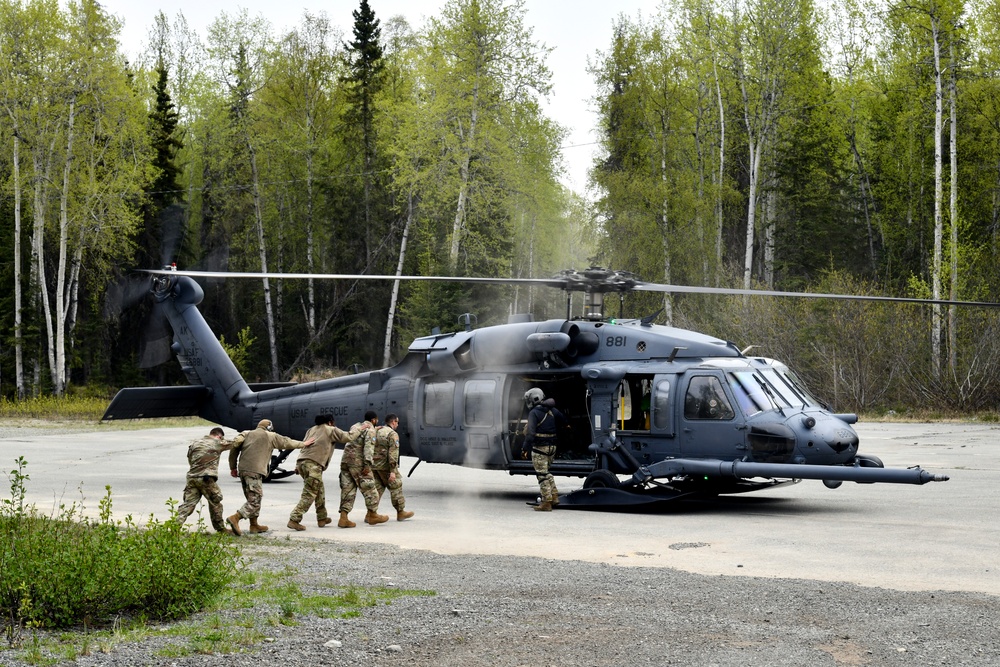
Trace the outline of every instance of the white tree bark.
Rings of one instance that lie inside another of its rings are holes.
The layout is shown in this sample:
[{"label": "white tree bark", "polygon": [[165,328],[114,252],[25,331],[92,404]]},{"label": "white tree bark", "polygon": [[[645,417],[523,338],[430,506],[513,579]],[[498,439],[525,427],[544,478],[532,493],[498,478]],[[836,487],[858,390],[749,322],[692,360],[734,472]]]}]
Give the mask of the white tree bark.
[{"label": "white tree bark", "polygon": [[[958,231],[959,227],[958,198],[957,128],[957,63],[955,57],[953,40],[950,47],[950,65],[949,94],[950,116],[950,256],[951,263],[950,290],[950,300],[958,300],[958,266],[959,246]],[[953,305],[948,308],[949,370],[954,378],[957,373],[957,307]]]},{"label": "white tree bark", "polygon": [[[47,325],[48,330],[55,329],[54,342],[50,336],[50,372],[54,396],[63,396],[66,388],[66,323],[68,308],[67,262],[69,253],[68,242],[69,221],[68,216],[69,194],[69,179],[72,169],[75,113],[75,100],[70,100],[67,124],[66,152],[63,168],[62,188],[60,198],[59,231],[59,241],[55,291],[54,321]],[[46,316],[52,318],[52,314],[50,310]]]},{"label": "white tree bark", "polygon": [[393,283],[386,328],[383,355],[383,367],[387,367],[390,362],[391,342],[394,319],[400,283],[399,277],[402,273],[405,259],[409,233],[413,219],[413,196],[412,189],[408,195],[407,208],[407,216],[401,240],[399,257],[395,274],[397,278]]},{"label": "white tree bark", "polygon": [[[256,159],[256,152],[248,134],[244,135],[250,155],[250,162],[253,185],[253,198],[259,255],[262,273],[268,273],[267,257],[259,183],[259,176]],[[271,362],[271,371],[272,381],[280,381],[280,372],[278,364],[275,321],[269,279],[265,276],[263,280],[263,292]]]},{"label": "white tree bark", "polygon": [[[943,183],[942,179],[943,165],[943,98],[940,44],[940,18],[932,14],[931,21],[935,90],[934,172],[934,244],[932,266],[932,299],[941,300],[941,286],[943,228],[942,214],[943,198]],[[932,373],[934,378],[940,378],[941,364],[942,313],[940,304],[933,304],[932,309],[931,345],[932,349]]]},{"label": "white tree bark", "polygon": [[13,175],[14,197],[14,285],[15,307],[14,319],[15,339],[15,373],[16,395],[19,400],[25,397],[25,382],[23,356],[22,302],[21,265],[21,200],[20,163],[20,140],[15,123],[13,142]]}]

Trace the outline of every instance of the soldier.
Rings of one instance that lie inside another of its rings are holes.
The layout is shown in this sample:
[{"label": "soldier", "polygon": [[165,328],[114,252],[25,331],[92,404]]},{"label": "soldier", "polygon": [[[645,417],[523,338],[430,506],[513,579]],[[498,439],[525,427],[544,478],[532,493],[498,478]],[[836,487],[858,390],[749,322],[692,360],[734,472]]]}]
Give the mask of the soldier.
[{"label": "soldier", "polygon": [[183,501],[177,511],[176,519],[179,524],[183,524],[194,510],[201,497],[205,498],[208,504],[210,517],[213,528],[220,533],[230,533],[223,520],[222,493],[217,483],[218,475],[218,464],[222,452],[230,449],[233,445],[233,441],[224,441],[224,430],[217,427],[212,429],[208,435],[192,442],[188,449],[187,456],[190,465],[183,494]]},{"label": "soldier", "polygon": [[350,430],[351,441],[345,445],[341,461],[340,485],[341,489],[340,518],[337,527],[346,528],[356,527],[348,518],[348,514],[352,510],[358,489],[362,492],[367,509],[365,522],[371,525],[382,523],[388,520],[388,516],[378,514],[378,496],[372,470],[375,426],[378,422],[377,413],[368,410],[364,417],[365,421],[353,425]]},{"label": "soldier", "polygon": [[530,410],[525,431],[524,448],[531,452],[532,461],[540,487],[541,503],[533,509],[537,511],[550,511],[559,504],[558,493],[554,479],[549,470],[556,451],[556,436],[559,428],[567,427],[568,423],[563,414],[556,408],[554,399],[546,398],[541,389],[533,387],[524,394],[525,403]]},{"label": "soldier", "polygon": [[318,526],[322,528],[333,521],[328,516],[325,501],[325,487],[322,474],[328,467],[334,448],[334,443],[347,444],[350,440],[350,434],[336,427],[333,416],[324,414],[316,417],[314,426],[307,431],[305,438],[314,438],[315,442],[300,451],[296,464],[296,473],[302,476],[304,484],[302,494],[298,504],[292,511],[288,524],[289,528],[300,531],[306,528],[300,523],[304,515],[315,502],[316,515]]},{"label": "soldier", "polygon": [[299,449],[314,443],[314,437],[302,442],[275,433],[270,420],[262,419],[255,429],[242,432],[234,438],[229,460],[232,476],[240,478],[246,502],[234,515],[226,518],[236,536],[243,534],[238,524],[242,518],[250,519],[250,533],[266,533],[269,527],[258,523],[263,491],[262,482],[268,471],[268,467],[273,449]]},{"label": "soldier", "polygon": [[390,413],[385,417],[385,425],[377,428],[375,432],[375,439],[372,470],[378,496],[380,500],[385,489],[389,488],[391,502],[397,513],[397,520],[402,521],[413,516],[414,512],[405,510],[405,500],[402,490],[402,481],[398,470],[399,454],[398,416]]}]

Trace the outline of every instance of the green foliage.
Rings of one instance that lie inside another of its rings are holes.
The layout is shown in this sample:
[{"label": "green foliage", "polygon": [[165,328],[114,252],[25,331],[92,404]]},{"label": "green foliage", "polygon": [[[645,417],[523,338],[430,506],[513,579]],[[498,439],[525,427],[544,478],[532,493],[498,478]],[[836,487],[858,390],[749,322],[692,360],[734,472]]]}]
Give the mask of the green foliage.
[{"label": "green foliage", "polygon": [[219,342],[230,358],[238,370],[242,373],[246,373],[248,361],[250,357],[250,349],[252,345],[256,340],[251,333],[250,326],[242,328],[238,333],[238,340],[236,344],[227,344],[224,336],[220,336]]},{"label": "green foliage", "polygon": [[60,506],[58,515],[46,516],[24,503],[28,462],[19,457],[16,468],[9,473],[11,498],[0,503],[0,605],[10,637],[27,627],[62,628],[81,624],[100,625],[126,613],[161,619],[177,619],[209,606],[235,577],[241,562],[237,545],[221,536],[187,532],[174,518],[162,523],[152,518],[142,527],[129,516],[123,521],[113,519],[111,488],[106,486],[106,496],[100,500],[99,519],[85,519],[82,505]]}]

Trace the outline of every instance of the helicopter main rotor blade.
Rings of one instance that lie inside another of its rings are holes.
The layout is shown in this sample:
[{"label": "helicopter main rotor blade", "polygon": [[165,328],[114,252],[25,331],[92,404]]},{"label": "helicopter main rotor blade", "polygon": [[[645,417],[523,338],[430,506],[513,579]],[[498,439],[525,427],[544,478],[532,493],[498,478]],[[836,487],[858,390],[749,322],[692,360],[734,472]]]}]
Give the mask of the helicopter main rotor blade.
[{"label": "helicopter main rotor blade", "polygon": [[730,288],[721,288],[690,286],[637,282],[632,289],[639,291],[674,293],[711,294],[734,296],[766,296],[827,299],[858,301],[890,302],[920,304],[970,306],[993,308],[1000,307],[1000,303],[994,302],[964,301],[864,295],[852,295],[829,293],[793,292],[769,290],[761,290]]},{"label": "helicopter main rotor blade", "polygon": [[427,276],[356,274],[334,274],[259,272],[219,272],[176,270],[141,270],[146,273],[161,275],[180,275],[195,278],[276,279],[354,280],[376,280],[391,281],[396,280],[419,281],[454,282],[489,284],[509,284],[539,285],[560,288],[564,288],[564,281],[559,279],[503,278],[475,277]]},{"label": "helicopter main rotor blade", "polygon": [[182,275],[194,278],[281,279],[416,281],[449,282],[508,285],[541,285],[569,291],[602,292],[619,292],[640,291],[683,294],[710,294],[730,296],[759,296],[826,299],[849,301],[890,302],[901,303],[993,308],[1000,307],[999,302],[961,301],[883,296],[727,288],[652,283],[635,280],[632,274],[593,268],[585,272],[567,271],[551,278],[512,278],[347,274],[282,273],[278,272],[221,272],[174,270],[170,269],[154,270],[142,270],[147,273],[163,275]]}]

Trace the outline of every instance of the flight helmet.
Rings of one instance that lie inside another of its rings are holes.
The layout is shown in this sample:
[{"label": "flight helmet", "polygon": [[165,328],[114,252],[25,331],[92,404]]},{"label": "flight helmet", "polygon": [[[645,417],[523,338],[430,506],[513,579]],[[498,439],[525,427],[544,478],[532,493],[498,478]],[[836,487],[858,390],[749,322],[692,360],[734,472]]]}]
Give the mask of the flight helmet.
[{"label": "flight helmet", "polygon": [[545,399],[545,394],[540,388],[533,388],[524,393],[524,400],[527,407],[530,408],[534,407],[542,403]]}]

